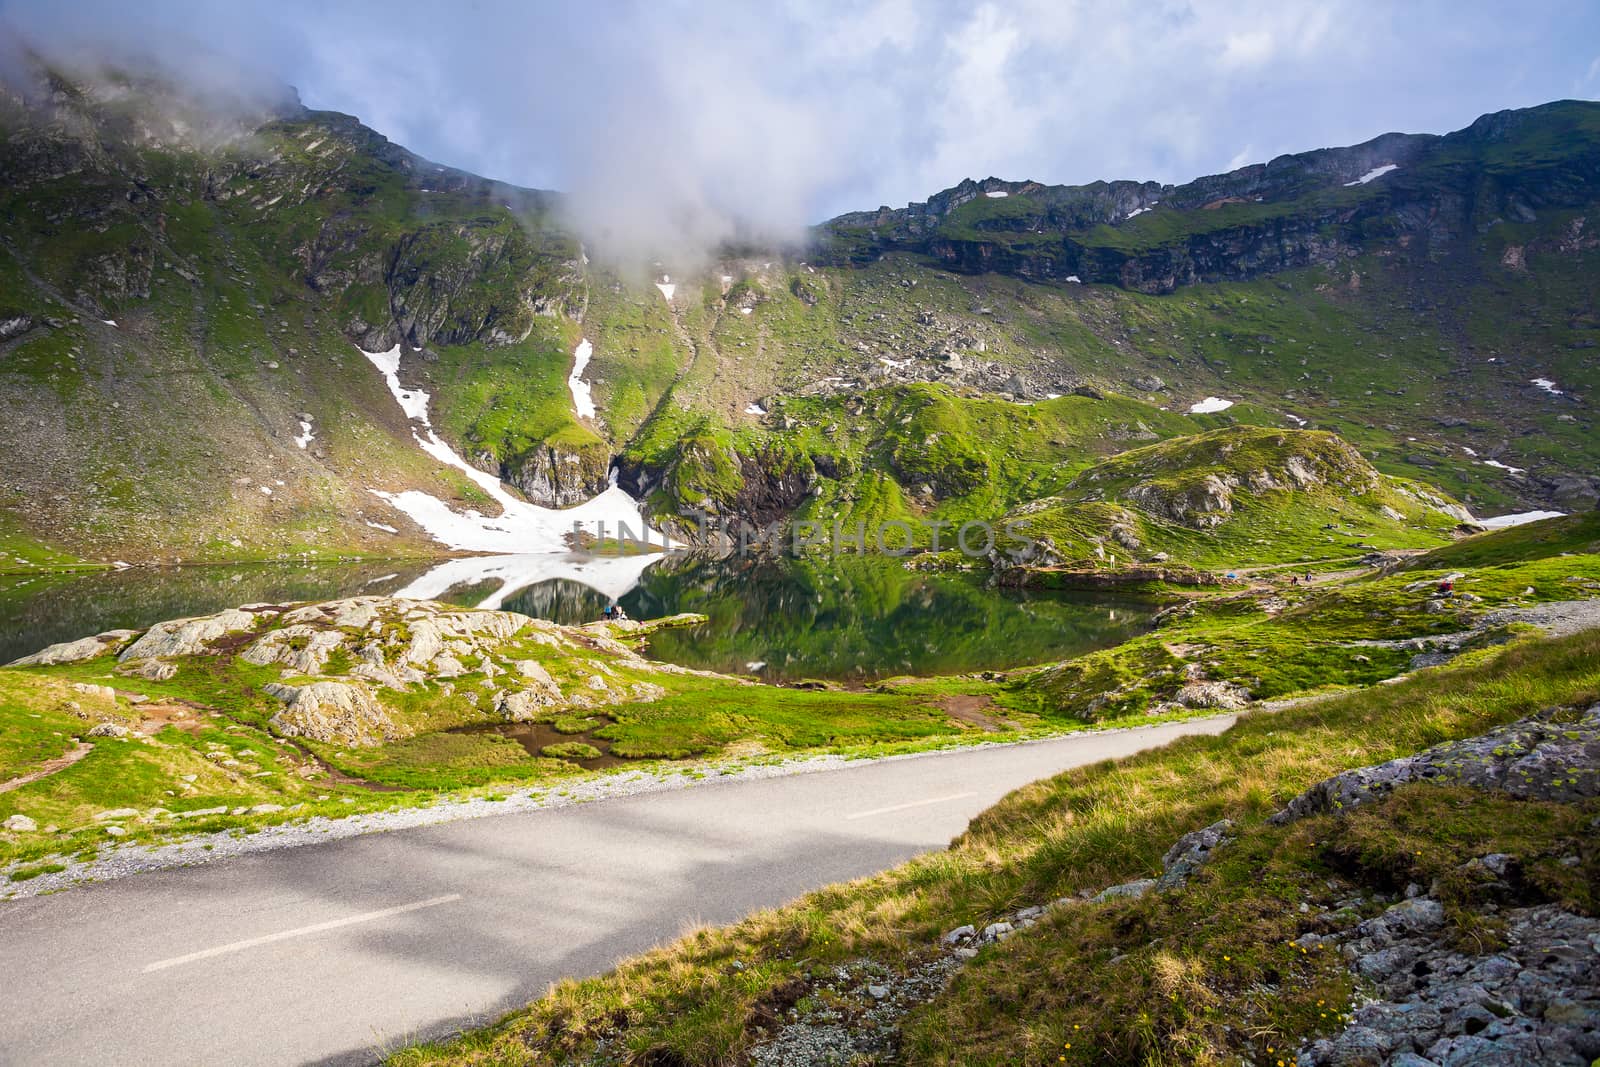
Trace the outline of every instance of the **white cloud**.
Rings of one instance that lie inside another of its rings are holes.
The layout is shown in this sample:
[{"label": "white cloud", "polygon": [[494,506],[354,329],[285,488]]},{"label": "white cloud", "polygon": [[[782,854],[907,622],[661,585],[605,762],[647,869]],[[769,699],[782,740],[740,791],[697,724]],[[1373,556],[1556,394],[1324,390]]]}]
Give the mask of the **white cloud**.
[{"label": "white cloud", "polygon": [[919,200],[970,175],[1078,183],[1113,177],[1181,181],[1292,151],[1357,142],[1389,129],[1442,131],[1462,127],[1482,112],[1572,95],[1574,72],[1600,77],[1592,42],[1600,36],[1600,10],[1515,10],[1484,0],[1379,1],[1161,0],[1114,6],[1091,0],[993,0],[975,8],[961,0],[787,0],[755,8],[725,0],[654,0],[607,7],[482,0],[441,19],[437,5],[418,0],[330,4],[316,0],[147,0],[136,6],[113,0],[2,0],[6,18],[57,45],[100,41],[147,48],[182,68],[209,47],[241,69],[260,66],[299,87],[310,105],[355,113],[387,136],[431,158],[521,184],[569,190],[584,227],[598,239],[640,248],[699,244],[748,229],[781,234],[837,212]]},{"label": "white cloud", "polygon": [[1273,57],[1275,49],[1272,34],[1266,30],[1256,29],[1229,35],[1223,43],[1221,62],[1224,67],[1240,67],[1260,65]]}]

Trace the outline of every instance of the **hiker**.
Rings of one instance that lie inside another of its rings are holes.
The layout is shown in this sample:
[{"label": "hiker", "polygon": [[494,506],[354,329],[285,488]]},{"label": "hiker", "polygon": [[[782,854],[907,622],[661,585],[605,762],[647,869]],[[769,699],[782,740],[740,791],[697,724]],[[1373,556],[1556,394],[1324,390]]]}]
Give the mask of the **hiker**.
[{"label": "hiker", "polygon": [[1312,573],[1308,571],[1304,576],[1304,582],[1309,585],[1313,583],[1313,577]]},{"label": "hiker", "polygon": [[1290,579],[1291,585],[1297,586],[1300,584],[1300,580],[1298,576],[1291,575]]},{"label": "hiker", "polygon": [[1438,592],[1444,596],[1448,597],[1453,596],[1453,591],[1454,585],[1453,581],[1449,579],[1442,580],[1438,587]]}]

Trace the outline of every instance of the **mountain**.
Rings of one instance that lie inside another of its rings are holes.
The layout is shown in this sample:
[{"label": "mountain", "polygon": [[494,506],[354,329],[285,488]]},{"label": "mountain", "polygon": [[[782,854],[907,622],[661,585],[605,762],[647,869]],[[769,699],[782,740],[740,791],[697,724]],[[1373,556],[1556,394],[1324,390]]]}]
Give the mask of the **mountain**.
[{"label": "mountain", "polygon": [[554,193],[516,188],[425,161],[345,115],[306,109],[291,96],[218,108],[149,78],[40,70],[38,83],[0,91],[0,447],[12,458],[0,491],[0,568],[75,558],[157,561],[432,552],[449,543],[426,500],[495,514],[504,490],[539,508],[563,508],[604,493],[613,474],[657,524],[689,537],[691,509],[748,529],[780,519],[992,518],[1045,499],[1070,499],[1085,471],[1122,451],[1236,426],[1336,432],[1385,475],[1433,486],[1479,510],[1591,506],[1600,495],[1600,440],[1592,420],[1600,280],[1600,105],[1570,101],[1488,116],[1446,137],[1389,134],[1357,147],[1306,153],[1173,187],[1126,181],[1067,187],[995,180],[967,181],[908,208],[847,215],[817,227],[803,249],[723,250],[709,266],[632,273],[590,261]]}]

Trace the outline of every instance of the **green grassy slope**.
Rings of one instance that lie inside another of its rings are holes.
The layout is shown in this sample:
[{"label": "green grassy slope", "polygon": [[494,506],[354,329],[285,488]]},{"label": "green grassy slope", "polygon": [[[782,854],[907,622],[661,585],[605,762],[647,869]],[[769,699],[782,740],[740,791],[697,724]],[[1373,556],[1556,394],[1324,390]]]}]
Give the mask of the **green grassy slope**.
[{"label": "green grassy slope", "polygon": [[[1394,879],[1427,882],[1466,857],[1500,846],[1539,865],[1545,897],[1592,909],[1580,878],[1551,860],[1570,849],[1594,811],[1565,812],[1468,796],[1442,786],[1420,785],[1347,826],[1318,819],[1279,831],[1263,820],[1306,786],[1332,774],[1408,754],[1444,740],[1467,737],[1548,706],[1583,707],[1600,698],[1600,638],[1590,633],[1519,646],[1448,671],[1272,714],[1251,715],[1221,737],[1191,738],[1126,760],[1078,769],[1017,791],[983,816],[948,848],[874,877],[825,889],[725,928],[698,931],[596,978],[568,982],[493,1027],[391,1056],[394,1065],[581,1063],[602,1039],[613,1057],[705,1065],[728,1062],[748,1051],[793,1004],[800,1019],[834,1004],[822,987],[846,961],[865,959],[889,972],[925,962],[945,930],[1149,874],[1176,837],[1227,816],[1240,828],[1233,854],[1188,893],[1061,909],[1040,925],[978,955],[948,991],[911,1016],[901,1054],[917,1063],[1142,1063],[1175,1056],[1207,1063],[1254,1059],[1339,1028],[1352,988],[1334,954],[1310,958],[1284,944],[1312,927],[1292,903],[1324,900],[1330,875],[1345,879],[1340,888],[1393,889]],[[1240,991],[1270,980],[1274,996],[1240,995]]]},{"label": "green grassy slope", "polygon": [[[577,500],[601,488],[614,456],[663,513],[696,505],[762,523],[784,514],[826,518],[986,517],[1056,491],[1093,458],[1150,441],[1225,425],[1312,426],[1341,434],[1385,473],[1437,485],[1474,508],[1582,507],[1600,496],[1593,417],[1600,242],[1594,236],[1596,107],[1572,102],[1491,117],[1449,138],[1386,138],[1168,188],[1124,182],[1069,189],[1008,182],[1008,198],[983,197],[974,185],[940,194],[925,215],[852,216],[819,229],[814,249],[727,254],[676,278],[671,302],[640,276],[591,263],[561,222],[559,197],[500,185],[421,160],[345,116],[286,106],[225,121],[205,139],[161,123],[200,107],[153,83],[85,87],[57,77],[60,94],[43,112],[0,93],[0,447],[27,460],[0,491],[0,506],[21,535],[83,557],[164,559],[423,550],[424,540],[365,491],[411,487],[470,501],[465,482],[419,457],[387,394],[353,347],[408,346],[401,377],[433,392],[436,423],[465,456],[529,491]],[[578,420],[564,382],[580,337],[595,345],[589,369],[600,417]],[[1208,394],[1236,401],[1226,412],[1191,419],[1180,413]],[[1346,186],[1382,156],[1403,162],[1379,181]],[[317,427],[314,448],[294,446],[302,413]],[[970,261],[949,251],[970,246],[1002,251]]]}]

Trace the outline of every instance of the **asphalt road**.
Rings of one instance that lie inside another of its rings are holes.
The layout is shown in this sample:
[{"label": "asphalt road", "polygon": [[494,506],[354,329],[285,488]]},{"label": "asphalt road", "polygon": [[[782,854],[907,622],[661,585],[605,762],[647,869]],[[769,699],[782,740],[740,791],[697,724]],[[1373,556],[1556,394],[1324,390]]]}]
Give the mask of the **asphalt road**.
[{"label": "asphalt road", "polygon": [[468,820],[247,856],[206,866],[145,874],[0,906],[0,1064],[271,1064],[372,1062],[386,1050],[484,1022],[541,994],[555,979],[598,973],[699,923],[723,924],[829,883],[870,874],[947,844],[976,814],[1025,783],[1070,767],[1125,755],[1191,733],[1218,733],[1233,720],[1221,718],[1018,745],[981,747],[765,780],[720,783],[552,810]]}]

